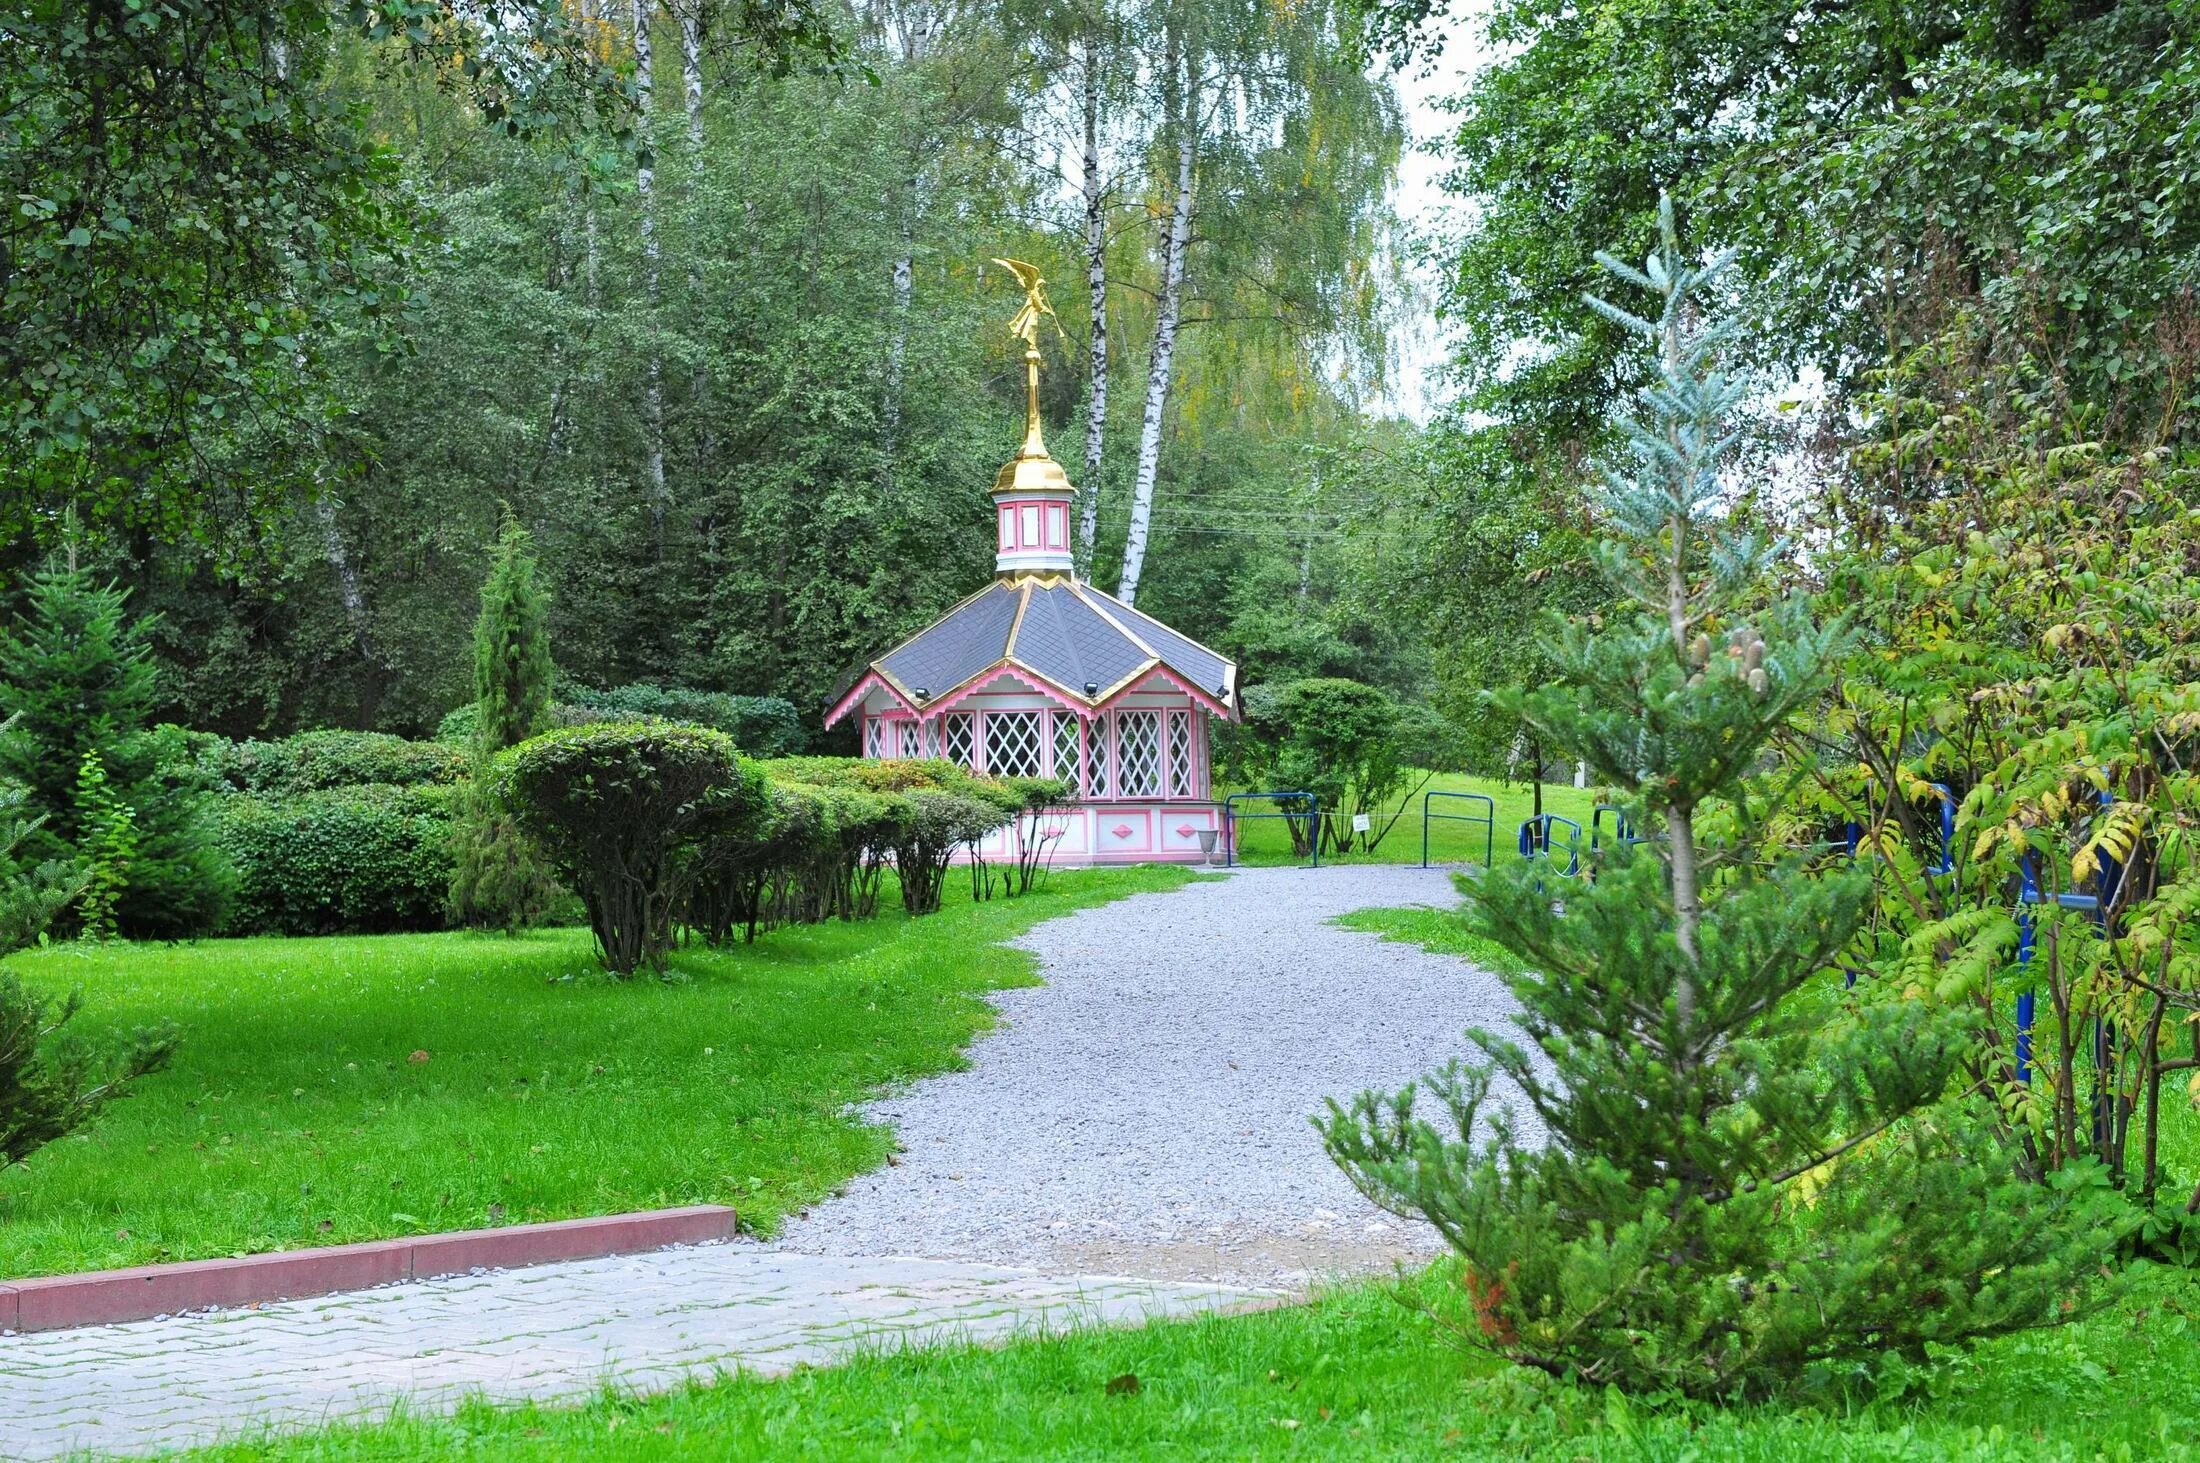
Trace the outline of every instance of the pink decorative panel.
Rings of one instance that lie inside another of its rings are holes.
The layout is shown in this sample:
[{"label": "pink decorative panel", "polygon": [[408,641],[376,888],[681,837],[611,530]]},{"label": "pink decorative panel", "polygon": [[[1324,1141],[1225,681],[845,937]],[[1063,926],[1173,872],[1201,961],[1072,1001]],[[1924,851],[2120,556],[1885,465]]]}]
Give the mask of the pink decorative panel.
[{"label": "pink decorative panel", "polygon": [[998,548],[1004,551],[1011,549],[1014,545],[1014,509],[1007,507],[999,509],[998,522]]},{"label": "pink decorative panel", "polygon": [[1108,810],[1101,813],[1097,852],[1104,854],[1144,854],[1154,852],[1152,810],[1131,811]]},{"label": "pink decorative panel", "polygon": [[1163,820],[1159,852],[1196,852],[1199,848],[1198,836],[1201,831],[1218,829],[1218,814],[1212,806],[1167,811]]},{"label": "pink decorative panel", "polygon": [[1059,550],[1067,548],[1067,505],[1053,504],[1046,507],[1047,524],[1046,547]]}]

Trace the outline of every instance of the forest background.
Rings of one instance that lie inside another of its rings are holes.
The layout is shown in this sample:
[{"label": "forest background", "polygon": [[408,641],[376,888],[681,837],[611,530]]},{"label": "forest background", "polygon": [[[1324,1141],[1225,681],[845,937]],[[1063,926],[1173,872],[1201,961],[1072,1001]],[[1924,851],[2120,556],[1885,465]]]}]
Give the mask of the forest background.
[{"label": "forest background", "polygon": [[[1272,7],[1261,0],[809,6],[587,0],[505,11],[538,27],[531,90],[484,101],[497,59],[442,6],[197,5],[171,36],[228,36],[234,88],[305,123],[239,144],[278,195],[301,163],[342,162],[344,192],[279,217],[257,331],[209,348],[229,373],[183,379],[145,352],[147,334],[180,359],[166,322],[112,321],[132,364],[81,432],[32,391],[14,412],[12,515],[0,575],[18,585],[67,536],[86,567],[129,588],[133,613],[158,611],[159,718],[240,738],[326,725],[424,735],[473,693],[466,645],[505,503],[537,544],[559,675],[577,687],[648,682],[789,698],[810,722],[836,679],[988,581],[994,553],[986,491],[1019,434],[1019,369],[1003,325],[1017,298],[996,254],[1038,261],[1062,319],[1043,378],[1050,443],[1087,495],[1081,550],[1094,578],[1273,678],[1350,672],[1418,697],[1419,658],[1372,605],[1381,548],[1345,532],[1369,497],[1341,468],[1386,432],[1362,410],[1383,382],[1395,320],[1411,306],[1390,199],[1404,137],[1396,93],[1350,51],[1336,6]],[[13,153],[19,195],[52,194],[96,217],[59,158]],[[33,100],[83,105],[98,87],[56,65]],[[113,279],[85,285],[96,307],[111,307]]]},{"label": "forest background", "polygon": [[[986,580],[985,491],[1017,432],[1002,253],[1038,261],[1063,319],[1045,374],[1049,439],[1089,498],[1081,535],[1091,577],[1241,660],[1248,685],[1344,673],[1442,713],[1459,758],[1489,772],[1519,767],[1520,731],[1479,694],[1542,677],[1539,609],[1595,610],[1579,487],[1639,369],[1583,300],[1600,247],[1639,257],[1669,191],[1691,236],[1731,242],[1754,412],[1739,508],[1821,544],[1876,530],[1998,457],[2082,443],[2150,478],[2190,448],[2200,277],[2200,9],[2189,0],[1809,8],[1758,4],[1270,4],[1257,0],[828,3],[173,0],[153,28],[129,5],[33,4],[10,16],[4,161],[16,213],[4,237],[0,573],[13,586],[63,542],[159,618],[159,716],[237,737],[335,725],[422,734],[468,697],[466,636],[505,502],[537,541],[560,674],[585,687],[648,681],[787,697],[807,717],[836,678]],[[1393,210],[1405,135],[1388,61],[1446,100],[1445,189],[1461,206],[1410,237]],[[1973,434],[1890,477],[1853,455],[1936,413]],[[1434,305],[1449,335],[1444,379],[1396,391],[1399,341]],[[1401,398],[1444,403],[1425,424],[1384,414]]]}]

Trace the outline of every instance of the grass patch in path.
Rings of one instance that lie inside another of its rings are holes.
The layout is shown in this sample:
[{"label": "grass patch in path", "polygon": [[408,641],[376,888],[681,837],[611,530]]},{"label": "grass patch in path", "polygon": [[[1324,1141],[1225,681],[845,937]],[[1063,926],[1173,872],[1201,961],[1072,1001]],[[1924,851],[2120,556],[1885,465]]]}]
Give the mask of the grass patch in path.
[{"label": "grass patch in path", "polygon": [[1184,869],[1145,867],[1056,873],[1032,896],[973,905],[954,879],[940,915],[778,930],[743,948],[680,951],[671,981],[613,982],[598,971],[586,931],[227,940],[188,945],[66,946],[12,956],[8,965],[36,990],[85,989],[87,1035],[173,1018],[183,1030],[178,1060],[93,1125],[0,1173],[0,1278],[266,1251],[701,1202],[734,1203],[745,1227],[763,1232],[885,1158],[892,1137],[844,1111],[880,1088],[948,1069],[991,1018],[984,991],[1034,981],[1031,957],[1000,945],[1041,920],[1129,894],[1180,886]]},{"label": "grass patch in path", "polygon": [[2186,1456],[2200,1429],[2200,1359],[2188,1318],[2200,1304],[2200,1284],[2180,1273],[2156,1275],[2125,1303],[2071,1329],[1996,1341],[1939,1372],[1932,1392],[1883,1402],[1830,1402],[1822,1407],[1651,1407],[1599,1390],[1548,1382],[1459,1353],[1378,1287],[1361,1286],[1288,1310],[1022,1341],[997,1350],[960,1347],[876,1357],[779,1379],[733,1378],[644,1400],[613,1395],[576,1409],[471,1404],[449,1418],[415,1418],[214,1448],[194,1457],[228,1460],[503,1459],[839,1459],[1530,1458],[1610,1460],[1989,1459],[2145,1459]]},{"label": "grass patch in path", "polygon": [[1464,910],[1410,906],[1359,910],[1336,917],[1331,923],[1350,930],[1374,934],[1386,940],[1416,945],[1433,953],[1457,956],[1487,970],[1503,974],[1518,973],[1523,967],[1518,957],[1490,937],[1474,929]]}]

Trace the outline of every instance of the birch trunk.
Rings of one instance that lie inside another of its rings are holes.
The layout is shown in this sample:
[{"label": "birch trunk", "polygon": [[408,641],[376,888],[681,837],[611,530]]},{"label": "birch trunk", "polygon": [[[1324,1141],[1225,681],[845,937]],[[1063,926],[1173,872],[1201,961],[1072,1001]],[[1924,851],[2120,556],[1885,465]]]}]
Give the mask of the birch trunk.
[{"label": "birch trunk", "polygon": [[[654,339],[660,295],[660,246],[656,231],[655,170],[651,156],[646,150],[637,174],[647,319],[652,336],[648,354],[643,409],[646,462],[646,488],[655,558],[662,560],[668,497],[663,432],[663,361]],[[646,149],[653,106],[653,53],[651,29],[653,0],[633,0],[632,16],[637,96]]]},{"label": "birch trunk", "polygon": [[701,0],[690,0],[680,17],[684,91],[688,143],[694,154],[698,172],[704,141]]},{"label": "birch trunk", "polygon": [[[897,211],[901,249],[893,263],[891,315],[882,406],[882,444],[891,474],[902,415],[907,348],[913,304],[914,250],[914,219],[920,204],[923,177],[921,161],[908,178]],[[915,65],[925,58],[934,29],[929,10],[920,4],[901,28],[900,45],[905,65]]]},{"label": "birch trunk", "polygon": [[1083,184],[1090,320],[1089,397],[1076,563],[1080,574],[1090,573],[1097,533],[1109,384],[1108,368],[1106,239],[1103,179],[1099,147],[1100,41],[1096,34],[1086,39],[1082,79],[1083,135]]},{"label": "birch trunk", "polygon": [[339,598],[359,652],[368,665],[381,668],[385,663],[372,628],[372,620],[360,579],[345,542],[335,503],[323,493],[317,493],[312,505],[316,523],[322,537],[326,558],[336,579]]},{"label": "birch trunk", "polygon": [[1171,221],[1165,247],[1163,278],[1151,355],[1125,557],[1116,597],[1126,604],[1134,604],[1146,552],[1167,401],[1171,383],[1193,209],[1193,188],[1197,146],[1194,127],[1197,110],[1191,83],[1193,67],[1179,59],[1177,41],[1171,37],[1168,61],[1176,105],[1170,109],[1177,131],[1177,168]]}]

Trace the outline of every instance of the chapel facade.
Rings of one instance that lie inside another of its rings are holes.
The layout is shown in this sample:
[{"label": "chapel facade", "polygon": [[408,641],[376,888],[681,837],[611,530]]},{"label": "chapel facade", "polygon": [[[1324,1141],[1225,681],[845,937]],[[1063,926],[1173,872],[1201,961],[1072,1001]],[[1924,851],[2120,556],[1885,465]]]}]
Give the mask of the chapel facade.
[{"label": "chapel facade", "polygon": [[1210,726],[1238,716],[1237,669],[1232,662],[1076,576],[1070,538],[1075,489],[1043,443],[1038,410],[1037,321],[1050,314],[1036,270],[1007,261],[1027,288],[1027,305],[1011,327],[1025,343],[1027,429],[1019,452],[1000,472],[992,489],[996,577],[929,626],[863,667],[826,713],[826,726],[854,717],[864,757],[943,757],[981,774],[1061,777],[1073,788],[1070,805],[1046,814],[1044,825],[999,830],[981,851],[987,858],[1013,856],[1019,839],[1054,837],[1054,858],[1065,863],[1200,861],[1221,831],[1220,809],[1211,800]]}]

